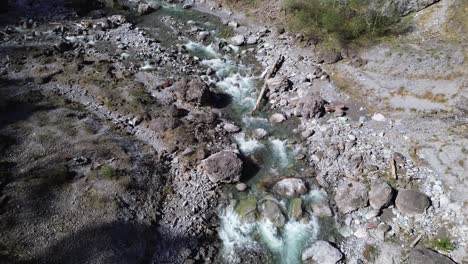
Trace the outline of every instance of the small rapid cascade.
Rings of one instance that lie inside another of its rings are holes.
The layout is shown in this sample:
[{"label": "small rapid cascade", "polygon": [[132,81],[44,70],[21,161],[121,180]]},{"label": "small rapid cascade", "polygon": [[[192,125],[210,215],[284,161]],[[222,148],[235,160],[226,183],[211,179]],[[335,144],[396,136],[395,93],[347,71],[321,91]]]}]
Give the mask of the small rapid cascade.
[{"label": "small rapid cascade", "polygon": [[[317,239],[320,230],[317,219],[308,213],[302,210],[302,201],[310,200],[313,194],[306,194],[298,198],[276,198],[257,188],[259,180],[276,175],[281,176],[285,174],[293,164],[294,151],[288,147],[287,140],[282,139],[273,125],[259,112],[255,117],[251,114],[256,102],[259,77],[255,75],[255,68],[247,66],[234,59],[239,50],[235,47],[225,44],[222,49],[218,46],[221,40],[215,39],[212,44],[206,45],[197,42],[189,41],[184,45],[187,50],[199,59],[201,64],[211,71],[206,81],[215,85],[219,92],[226,94],[231,98],[228,115],[241,126],[242,131],[233,135],[233,140],[237,143],[239,150],[243,155],[252,159],[261,167],[248,182],[250,189],[248,193],[233,193],[234,197],[240,198],[219,212],[220,224],[219,235],[223,243],[224,250],[223,255],[227,263],[237,263],[241,260],[237,254],[244,249],[268,252],[275,263],[286,264],[297,264],[302,263],[301,256],[305,247]],[[254,137],[252,132],[256,129],[264,129],[268,135],[259,139]],[[280,223],[271,220],[265,213],[271,211],[282,219]],[[296,216],[289,215],[294,211]]]}]

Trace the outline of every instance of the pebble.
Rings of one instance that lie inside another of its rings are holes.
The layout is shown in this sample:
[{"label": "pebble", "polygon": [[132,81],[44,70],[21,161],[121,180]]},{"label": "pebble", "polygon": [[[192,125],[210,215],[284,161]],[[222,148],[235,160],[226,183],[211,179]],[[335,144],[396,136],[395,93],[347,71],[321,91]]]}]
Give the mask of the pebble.
[{"label": "pebble", "polygon": [[382,122],[386,121],[386,120],[385,116],[380,113],[376,113],[372,116],[372,120],[380,122]]},{"label": "pebble", "polygon": [[247,184],[243,183],[237,183],[236,185],[236,189],[241,192],[245,191],[248,187]]}]

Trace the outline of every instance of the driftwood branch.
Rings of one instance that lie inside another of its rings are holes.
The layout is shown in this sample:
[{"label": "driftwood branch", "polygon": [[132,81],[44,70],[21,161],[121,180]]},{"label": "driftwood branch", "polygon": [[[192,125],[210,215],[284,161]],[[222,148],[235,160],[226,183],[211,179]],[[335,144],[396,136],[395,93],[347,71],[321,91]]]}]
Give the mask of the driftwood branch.
[{"label": "driftwood branch", "polygon": [[258,97],[254,108],[252,112],[255,112],[258,108],[259,107],[261,102],[268,87],[266,80],[275,76],[276,73],[278,72],[282,65],[285,59],[283,55],[279,55],[278,59],[276,61],[272,66],[270,69],[268,69],[263,77],[263,78],[265,82],[262,88]]}]

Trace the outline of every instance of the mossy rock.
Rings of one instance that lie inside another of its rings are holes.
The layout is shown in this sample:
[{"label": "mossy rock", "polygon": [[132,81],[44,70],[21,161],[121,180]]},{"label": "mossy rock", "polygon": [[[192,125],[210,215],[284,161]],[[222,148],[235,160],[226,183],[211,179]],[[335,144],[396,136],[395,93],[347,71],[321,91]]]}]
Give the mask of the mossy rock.
[{"label": "mossy rock", "polygon": [[301,218],[303,213],[302,208],[302,199],[300,198],[294,198],[290,200],[289,209],[289,214],[291,219],[298,220]]},{"label": "mossy rock", "polygon": [[255,221],[256,221],[257,215],[257,199],[253,198],[249,198],[245,199],[239,200],[235,210],[237,214],[238,214],[243,221],[251,223]]}]

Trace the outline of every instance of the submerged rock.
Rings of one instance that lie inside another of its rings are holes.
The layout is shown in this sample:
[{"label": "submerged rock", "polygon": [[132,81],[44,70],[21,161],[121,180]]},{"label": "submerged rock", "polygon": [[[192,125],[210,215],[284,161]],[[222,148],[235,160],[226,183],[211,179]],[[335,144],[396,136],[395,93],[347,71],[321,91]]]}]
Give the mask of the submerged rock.
[{"label": "submerged rock", "polygon": [[368,200],[368,193],[366,185],[362,183],[354,181],[347,182],[341,183],[338,187],[336,192],[335,199],[339,211],[345,214],[356,210],[363,207],[367,206]]},{"label": "submerged rock", "polygon": [[288,178],[280,181],[276,183],[273,187],[273,191],[282,196],[289,197],[289,198],[296,197],[297,197],[307,192],[307,188],[303,180],[295,178]]},{"label": "submerged rock", "polygon": [[249,199],[244,199],[240,200],[236,207],[235,211],[240,216],[241,220],[246,222],[251,223],[255,222],[257,218],[257,199],[253,198],[247,198]]},{"label": "submerged rock", "polygon": [[304,250],[302,254],[302,260],[306,263],[334,264],[338,263],[343,257],[343,255],[340,250],[335,247],[326,241],[320,240],[313,243],[312,246]]},{"label": "submerged rock", "polygon": [[261,204],[260,209],[262,216],[263,217],[269,220],[274,226],[278,227],[282,227],[286,224],[286,219],[282,212],[280,207],[279,206],[277,201],[272,198],[268,198]]},{"label": "submerged rock", "polygon": [[235,152],[231,151],[222,151],[212,155],[206,159],[201,162],[201,168],[208,177],[211,182],[216,183],[221,182],[224,183],[229,183],[238,182],[241,176],[242,168],[242,161]]},{"label": "submerged rock", "polygon": [[453,264],[457,263],[453,261],[449,258],[432,250],[426,248],[424,249],[415,249],[411,250],[409,254],[408,263],[415,264]]},{"label": "submerged rock", "polygon": [[396,206],[402,213],[411,215],[412,214],[420,214],[424,213],[426,209],[430,206],[430,199],[423,193],[417,190],[399,190],[397,197],[395,202]]},{"label": "submerged rock", "polygon": [[294,198],[290,200],[289,209],[289,214],[291,219],[298,220],[301,218],[303,213],[302,208],[302,199],[300,198]]}]

